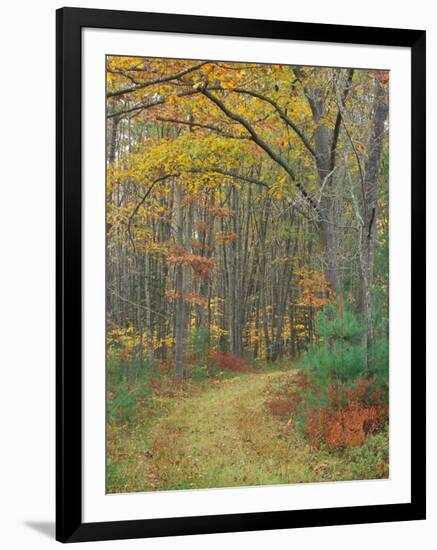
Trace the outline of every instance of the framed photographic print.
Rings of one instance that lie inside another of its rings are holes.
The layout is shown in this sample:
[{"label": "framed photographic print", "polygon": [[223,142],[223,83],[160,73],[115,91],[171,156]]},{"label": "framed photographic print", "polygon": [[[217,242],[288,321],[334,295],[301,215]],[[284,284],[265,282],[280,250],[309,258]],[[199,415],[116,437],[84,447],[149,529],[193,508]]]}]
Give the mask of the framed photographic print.
[{"label": "framed photographic print", "polygon": [[57,539],[66,542],[425,519],[425,31],[66,8],[57,11]]}]

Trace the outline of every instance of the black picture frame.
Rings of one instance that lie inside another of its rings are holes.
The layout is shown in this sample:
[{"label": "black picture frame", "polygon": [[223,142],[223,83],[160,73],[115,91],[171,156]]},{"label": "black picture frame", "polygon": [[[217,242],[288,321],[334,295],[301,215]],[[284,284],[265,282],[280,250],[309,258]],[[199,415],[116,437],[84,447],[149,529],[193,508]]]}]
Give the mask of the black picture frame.
[{"label": "black picture frame", "polygon": [[[56,445],[56,539],[62,542],[89,541],[319,526],[384,522],[425,519],[425,469],[425,229],[425,67],[426,33],[420,30],[412,30],[225,18],[72,8],[61,8],[56,13],[57,113],[57,320]],[[412,406],[411,503],[253,513],[248,513],[89,523],[82,523],[82,286],[81,143],[81,31],[84,27],[279,39],[402,47],[411,48],[412,154],[412,329],[411,390]]]}]

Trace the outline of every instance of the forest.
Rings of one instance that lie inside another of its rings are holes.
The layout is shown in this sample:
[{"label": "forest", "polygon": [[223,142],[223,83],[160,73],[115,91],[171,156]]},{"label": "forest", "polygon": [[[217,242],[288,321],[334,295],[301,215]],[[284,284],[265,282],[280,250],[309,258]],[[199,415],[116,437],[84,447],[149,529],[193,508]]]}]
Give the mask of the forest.
[{"label": "forest", "polygon": [[107,340],[107,492],[122,492],[381,478],[388,477],[389,122],[389,72],[347,68],[290,66],[223,61],[106,56],[106,286]]}]

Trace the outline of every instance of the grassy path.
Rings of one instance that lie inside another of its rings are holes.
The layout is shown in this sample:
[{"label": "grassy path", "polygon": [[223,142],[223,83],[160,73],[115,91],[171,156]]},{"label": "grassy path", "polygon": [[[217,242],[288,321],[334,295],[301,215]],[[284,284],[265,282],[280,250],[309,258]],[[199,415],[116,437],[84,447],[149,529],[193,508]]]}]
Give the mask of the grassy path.
[{"label": "grassy path", "polygon": [[389,442],[383,436],[379,437],[379,448],[371,447],[377,443],[377,436],[368,448],[344,454],[312,449],[285,421],[274,417],[266,405],[271,391],[276,392],[277,386],[294,377],[294,370],[254,373],[245,373],[238,377],[222,380],[211,380],[206,389],[194,395],[190,394],[171,399],[158,416],[151,416],[146,409],[137,411],[139,417],[132,427],[121,427],[117,430],[108,467],[108,492],[122,492],[262,485],[355,479],[368,479],[382,477],[380,465]]},{"label": "grassy path", "polygon": [[252,374],[244,374],[238,377],[221,381],[200,395],[178,401],[167,414],[159,419],[149,432],[147,440],[147,459],[143,463],[143,469],[136,478],[143,479],[144,486],[135,490],[222,487],[249,485],[301,482],[314,480],[318,473],[310,465],[309,450],[301,441],[299,445],[289,437],[284,436],[284,425],[276,420],[265,406],[266,390],[271,384],[293,374],[281,371]]}]

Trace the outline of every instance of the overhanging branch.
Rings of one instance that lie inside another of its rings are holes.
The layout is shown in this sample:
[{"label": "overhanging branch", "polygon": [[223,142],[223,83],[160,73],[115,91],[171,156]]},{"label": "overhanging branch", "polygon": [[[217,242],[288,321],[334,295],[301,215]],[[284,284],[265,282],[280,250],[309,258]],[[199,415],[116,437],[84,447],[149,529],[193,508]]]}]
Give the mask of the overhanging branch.
[{"label": "overhanging branch", "polygon": [[297,179],[293,169],[289,166],[287,162],[274,151],[258,134],[249,122],[239,115],[229,110],[224,103],[213,94],[205,87],[199,89],[199,91],[212,102],[230,119],[240,123],[249,133],[253,142],[257,144],[261,149],[265,151],[270,158],[285,170],[299,191],[308,203],[319,214],[319,210],[317,204],[303,187]]},{"label": "overhanging branch", "polygon": [[116,97],[140,90],[153,85],[171,81],[176,80],[189,73],[197,70],[209,62],[205,61],[183,70],[175,74],[155,79],[149,80],[131,87],[121,89],[107,94],[107,98]]}]

